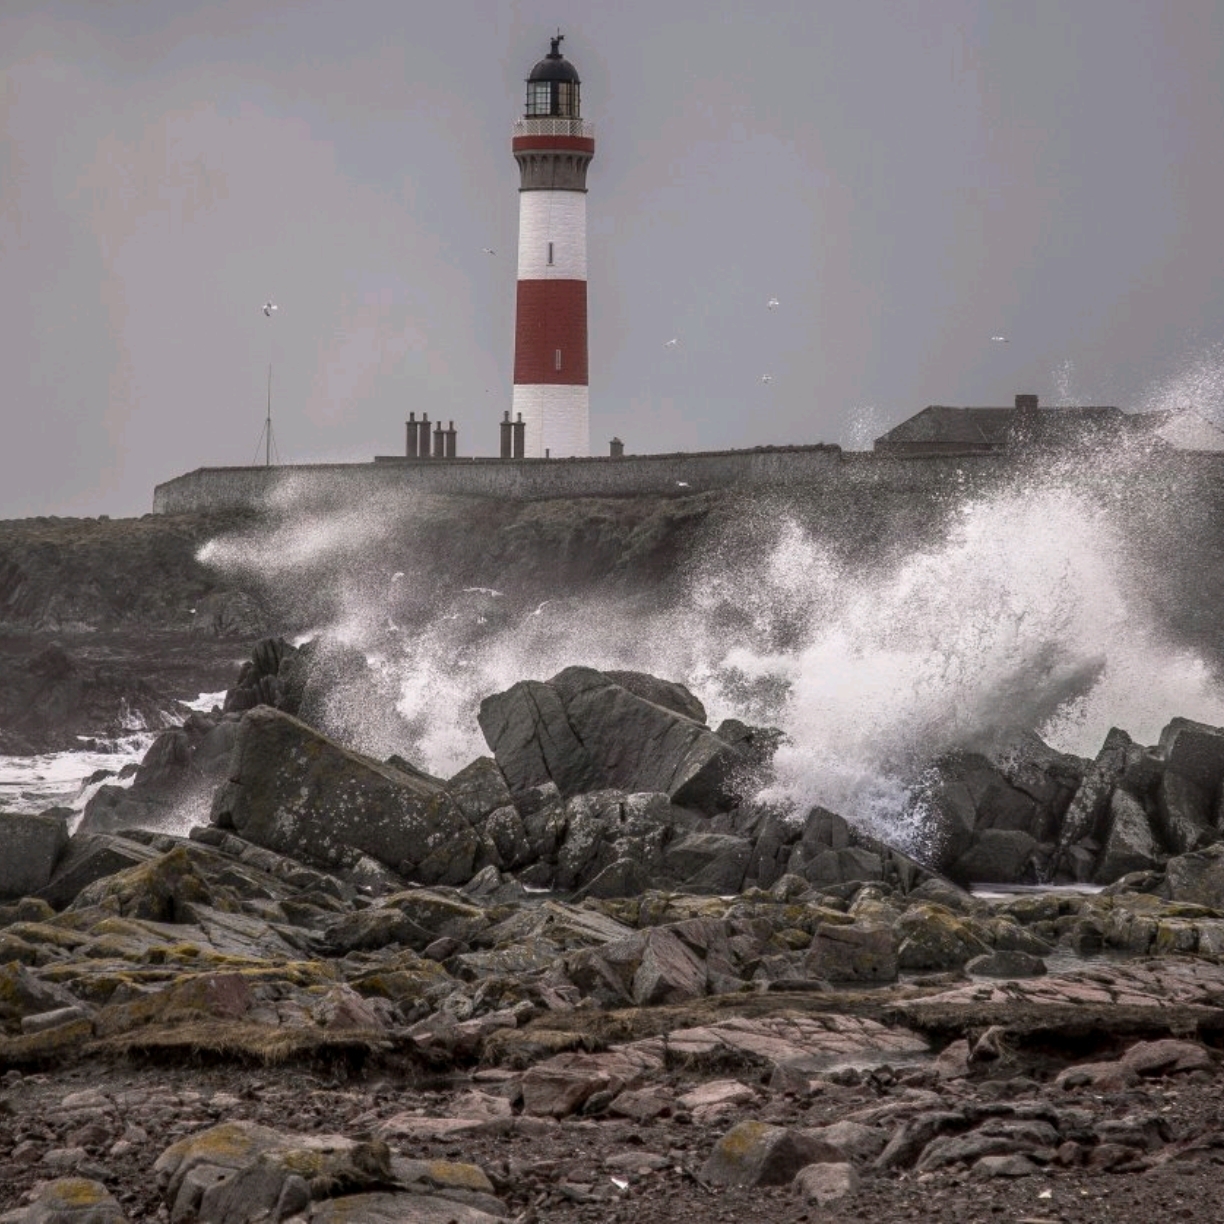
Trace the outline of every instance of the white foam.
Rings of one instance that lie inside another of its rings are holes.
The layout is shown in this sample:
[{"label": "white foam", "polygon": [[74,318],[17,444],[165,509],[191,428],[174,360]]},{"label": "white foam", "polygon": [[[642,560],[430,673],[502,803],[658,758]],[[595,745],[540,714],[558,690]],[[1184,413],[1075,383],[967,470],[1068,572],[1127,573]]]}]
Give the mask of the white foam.
[{"label": "white foam", "polygon": [[576,599],[542,587],[493,601],[474,591],[441,590],[428,616],[404,632],[389,632],[403,592],[428,590],[439,578],[399,552],[385,558],[380,544],[411,526],[414,510],[388,503],[296,516],[290,526],[255,539],[229,536],[203,550],[208,559],[291,585],[330,606],[329,636],[360,649],[373,664],[369,685],[335,687],[328,700],[324,721],[370,755],[402,754],[435,775],[448,776],[487,750],[476,721],[480,700],[522,679],[544,679],[571,664],[640,670],[685,683],[705,702],[712,724],[729,715],[781,727],[786,735],[768,798],[802,811],[818,803],[901,843],[920,845],[921,819],[907,799],[921,764],[954,747],[988,745],[1018,728],[1035,730],[1058,749],[1093,756],[1114,724],[1149,744],[1174,714],[1224,725],[1224,696],[1204,659],[1173,642],[1146,599],[1147,575],[1134,572],[1125,509],[1126,473],[1118,480],[1120,494],[1085,491],[1074,465],[1081,459],[984,494],[964,492],[942,535],[893,558],[851,556],[772,508],[740,527],[743,539],[716,539],[692,565],[683,593],[670,607],[645,613],[628,601]]},{"label": "white foam", "polygon": [[[155,737],[152,733],[123,738],[108,745],[108,751],[86,750],[25,756],[0,756],[0,811],[19,813],[37,813],[54,806],[67,807],[79,813],[103,784],[128,786],[131,779],[120,780],[117,775],[126,765],[139,762]],[[86,786],[86,780],[100,770],[111,771],[101,780]]]}]

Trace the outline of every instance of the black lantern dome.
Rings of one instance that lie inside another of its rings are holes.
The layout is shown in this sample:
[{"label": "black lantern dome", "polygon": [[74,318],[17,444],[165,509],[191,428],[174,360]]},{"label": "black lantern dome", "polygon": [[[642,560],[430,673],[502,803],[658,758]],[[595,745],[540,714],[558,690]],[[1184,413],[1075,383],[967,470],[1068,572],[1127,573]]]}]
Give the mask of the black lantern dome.
[{"label": "black lantern dome", "polygon": [[551,48],[549,54],[535,65],[527,79],[526,118],[558,117],[575,119],[580,117],[580,79],[574,66],[563,57],[559,48],[564,36],[559,33],[550,40]]}]

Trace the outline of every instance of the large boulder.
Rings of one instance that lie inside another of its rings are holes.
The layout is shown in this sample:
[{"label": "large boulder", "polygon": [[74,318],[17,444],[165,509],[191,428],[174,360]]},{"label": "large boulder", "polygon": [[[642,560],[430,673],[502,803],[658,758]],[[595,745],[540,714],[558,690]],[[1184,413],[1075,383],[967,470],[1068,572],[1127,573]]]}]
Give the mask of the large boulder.
[{"label": "large boulder", "polygon": [[1103,850],[1095,872],[1095,882],[1108,885],[1130,872],[1154,870],[1163,858],[1143,804],[1124,789],[1116,788],[1111,797],[1109,807],[1109,825]]},{"label": "large boulder", "polygon": [[[666,793],[676,804],[718,812],[734,805],[738,778],[755,764],[751,755],[690,717],[640,696],[608,675],[589,668],[571,666],[547,682],[525,681],[482,701],[479,717],[481,728],[513,793],[517,794],[552,781],[565,796],[605,789]],[[632,682],[638,691],[649,691],[639,677]]]},{"label": "large boulder", "polygon": [[0,859],[0,900],[12,900],[37,893],[49,883],[56,862],[68,844],[69,837],[64,819],[54,814],[39,815],[0,813],[0,846],[4,847]]},{"label": "large boulder", "polygon": [[1168,860],[1165,871],[1166,886],[1170,900],[1207,906],[1215,910],[1224,911],[1224,844],[1218,843],[1200,851],[1173,857]]},{"label": "large boulder", "polygon": [[1159,738],[1158,753],[1165,759],[1166,771],[1183,776],[1198,785],[1213,797],[1219,792],[1224,776],[1224,730],[1179,717],[1173,719],[1163,730]]},{"label": "large boulder", "polygon": [[766,852],[776,856],[786,852],[785,872],[805,879],[819,888],[855,883],[885,883],[905,894],[931,877],[931,873],[913,859],[883,842],[855,829],[842,817],[817,806],[809,812],[801,828],[797,841],[790,843],[788,851],[781,843],[780,832],[771,820],[763,821],[761,836],[766,837]]},{"label": "large boulder", "polygon": [[1057,875],[1069,876],[1079,882],[1087,881],[1092,875],[1096,857],[1095,849],[1085,847],[1084,842],[1098,848],[1103,838],[1109,815],[1111,798],[1115,787],[1125,772],[1136,747],[1127,733],[1117,728],[1112,728],[1082,782],[1065,816],[1059,834],[1053,867]]},{"label": "large boulder", "polygon": [[240,725],[227,780],[214,797],[211,822],[279,853],[330,868],[343,863],[353,850],[367,855],[407,877],[422,883],[463,884],[473,875],[480,839],[449,794],[438,784],[342,748],[297,719],[264,705],[248,711]]},{"label": "large boulder", "polygon": [[[1087,767],[1087,762],[1052,749],[1032,734],[1017,736],[987,753],[966,751],[949,754],[934,764],[914,793],[914,802],[921,809],[926,830],[924,859],[935,869],[965,880],[991,879],[977,875],[977,871],[996,871],[997,847],[1008,844],[1008,839],[991,838],[990,834],[1023,834],[1029,848],[1056,841]],[[977,850],[984,838],[989,845]]]}]

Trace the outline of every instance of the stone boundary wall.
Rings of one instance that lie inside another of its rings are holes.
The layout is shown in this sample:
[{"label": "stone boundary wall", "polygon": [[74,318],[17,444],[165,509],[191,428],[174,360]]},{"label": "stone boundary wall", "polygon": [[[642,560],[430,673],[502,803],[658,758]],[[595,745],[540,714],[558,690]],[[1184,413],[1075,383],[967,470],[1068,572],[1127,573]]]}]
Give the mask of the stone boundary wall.
[{"label": "stone boundary wall", "polygon": [[[1016,470],[1016,460],[1005,456],[976,454],[898,457],[865,452],[843,452],[838,446],[816,445],[732,451],[635,456],[620,458],[410,460],[387,456],[366,464],[317,464],[265,467],[201,468],[155,486],[153,511],[166,514],[288,507],[299,504],[351,505],[355,500],[419,494],[484,497],[517,500],[594,497],[683,495],[730,488],[782,490],[807,485],[935,488],[987,484]],[[1207,478],[1213,483],[1224,478],[1224,452],[1160,452],[1147,457],[1140,469],[1145,480],[1159,483],[1185,477]],[[1108,462],[1078,468],[1079,481],[1111,483],[1118,473]],[[1137,479],[1134,462],[1127,464],[1126,481]]]}]

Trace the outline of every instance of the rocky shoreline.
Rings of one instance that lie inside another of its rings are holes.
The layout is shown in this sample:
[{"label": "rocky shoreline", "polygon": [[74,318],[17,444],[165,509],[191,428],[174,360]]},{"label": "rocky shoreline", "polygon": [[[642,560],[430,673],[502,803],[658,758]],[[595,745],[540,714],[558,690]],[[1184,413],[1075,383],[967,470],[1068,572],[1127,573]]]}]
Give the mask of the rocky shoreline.
[{"label": "rocky shoreline", "polygon": [[[1093,762],[1055,753],[1031,737],[934,762],[918,795],[932,837],[907,851],[859,831],[833,812],[784,813],[751,800],[767,776],[778,733],[731,720],[709,728],[701,702],[681,685],[637,673],[574,668],[488,697],[479,718],[491,751],[449,779],[435,779],[401,758],[375,762],[312,727],[317,652],[270,639],[257,646],[220,709],[163,732],[128,788],[102,788],[70,838],[61,813],[0,817],[7,854],[0,864],[0,1220],[493,1220],[764,1219],[1142,1219],[1161,1211],[1211,1219],[1224,1010],[1224,846],[1219,833],[1224,731],[1176,718],[1150,748],[1113,731]],[[983,898],[967,886],[1004,879],[1027,890]],[[1118,1216],[1116,1195],[1133,1198],[1136,1214]]]}]

